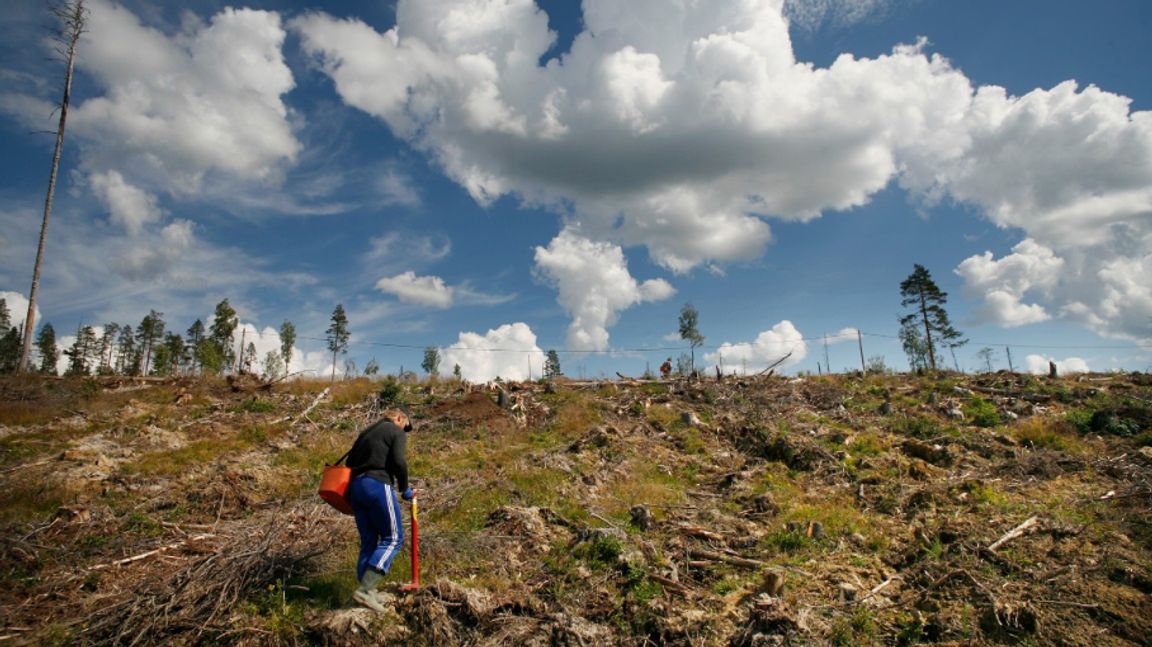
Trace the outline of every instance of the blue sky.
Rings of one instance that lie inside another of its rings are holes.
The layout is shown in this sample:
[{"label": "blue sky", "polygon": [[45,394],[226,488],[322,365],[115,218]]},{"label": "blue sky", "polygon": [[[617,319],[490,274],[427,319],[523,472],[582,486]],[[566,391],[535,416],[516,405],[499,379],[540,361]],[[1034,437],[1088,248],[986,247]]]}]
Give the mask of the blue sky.
[{"label": "blue sky", "polygon": [[[179,333],[227,297],[262,354],[279,345],[270,330],[291,319],[299,332],[294,369],[324,371],[324,332],[336,303],[344,304],[353,334],[348,356],[361,368],[374,357],[386,371],[418,367],[425,346],[442,348],[442,371],[457,363],[471,379],[538,377],[544,350],[558,349],[567,375],[637,374],[680,352],[676,316],[687,301],[701,313],[698,363],[754,372],[791,352],[784,372],[815,371],[829,363],[834,370],[859,367],[858,329],[867,355],[906,369],[896,334],[901,280],[922,263],[949,295],[948,313],[971,343],[955,352],[960,367],[975,371],[980,347],[994,347],[996,368],[1007,368],[1006,345],[1017,369],[1045,369],[1050,358],[1071,371],[1152,368],[1152,111],[1152,5],[1142,1],[946,2],[935,0],[794,0],[598,2],[451,0],[412,2],[156,2],[91,0],[89,33],[81,43],[73,100],[39,299],[40,318],[65,336],[83,324],[136,323],[153,308]],[[38,0],[13,0],[0,9],[0,291],[22,320],[49,166],[61,67],[48,57],[46,10]]]}]

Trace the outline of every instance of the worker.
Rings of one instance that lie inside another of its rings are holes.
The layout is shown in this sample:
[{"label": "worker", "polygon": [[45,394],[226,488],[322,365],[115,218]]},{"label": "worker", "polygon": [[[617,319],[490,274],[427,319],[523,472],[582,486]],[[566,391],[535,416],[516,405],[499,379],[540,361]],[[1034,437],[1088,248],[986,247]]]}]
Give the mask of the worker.
[{"label": "worker", "polygon": [[401,510],[397,494],[406,501],[412,501],[414,491],[409,487],[406,457],[406,435],[413,427],[406,412],[390,409],[379,421],[360,432],[349,453],[346,464],[352,471],[352,479],[347,490],[347,498],[353,510],[360,539],[360,549],[357,564],[357,577],[360,584],[353,594],[354,601],[381,613],[385,608],[377,589],[403,544],[403,534]]},{"label": "worker", "polygon": [[672,361],[670,357],[663,362],[659,368],[662,377],[667,379],[672,370]]}]

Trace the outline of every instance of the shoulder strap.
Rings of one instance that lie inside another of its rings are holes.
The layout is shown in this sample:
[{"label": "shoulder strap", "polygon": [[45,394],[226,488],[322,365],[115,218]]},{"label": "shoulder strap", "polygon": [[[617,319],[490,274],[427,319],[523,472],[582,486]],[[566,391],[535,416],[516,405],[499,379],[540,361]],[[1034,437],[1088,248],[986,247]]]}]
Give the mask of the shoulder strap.
[{"label": "shoulder strap", "polygon": [[338,465],[343,464],[346,459],[350,455],[351,449],[349,449],[346,453],[339,458],[333,465]]}]

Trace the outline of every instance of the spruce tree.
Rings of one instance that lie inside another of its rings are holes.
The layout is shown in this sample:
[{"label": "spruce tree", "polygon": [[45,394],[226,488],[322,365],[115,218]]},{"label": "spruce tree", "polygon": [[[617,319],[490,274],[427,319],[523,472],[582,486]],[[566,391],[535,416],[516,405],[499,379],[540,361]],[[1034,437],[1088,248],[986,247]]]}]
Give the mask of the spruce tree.
[{"label": "spruce tree", "polygon": [[914,310],[900,319],[901,327],[910,326],[923,327],[923,340],[927,347],[929,367],[933,371],[937,370],[936,353],[939,345],[955,348],[967,342],[960,333],[953,328],[943,307],[947,300],[947,293],[941,291],[932,279],[928,270],[919,264],[915,264],[913,273],[900,284],[902,299],[901,306],[910,307]]},{"label": "spruce tree", "polygon": [[38,334],[36,344],[40,359],[39,373],[55,376],[57,373],[57,364],[59,357],[59,350],[56,344],[56,337],[54,329],[51,324],[46,322],[42,325]]}]

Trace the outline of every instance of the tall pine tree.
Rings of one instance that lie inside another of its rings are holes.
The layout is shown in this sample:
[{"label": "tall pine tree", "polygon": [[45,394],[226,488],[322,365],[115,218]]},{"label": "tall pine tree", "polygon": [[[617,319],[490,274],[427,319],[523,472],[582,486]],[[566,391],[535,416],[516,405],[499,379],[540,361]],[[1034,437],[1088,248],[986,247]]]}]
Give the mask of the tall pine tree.
[{"label": "tall pine tree", "polygon": [[927,349],[929,368],[935,372],[937,368],[936,353],[941,345],[954,348],[962,345],[966,342],[961,333],[953,328],[943,307],[947,300],[947,293],[941,291],[932,279],[928,270],[919,264],[915,264],[913,273],[900,284],[902,299],[901,306],[912,307],[912,312],[899,319],[902,329],[913,326],[923,329],[923,341]]},{"label": "tall pine tree", "polygon": [[330,325],[326,332],[326,336],[328,344],[328,349],[333,353],[332,376],[332,381],[335,381],[336,365],[336,359],[337,353],[346,353],[350,334],[348,327],[348,321],[342,304],[338,304],[333,312]]}]

